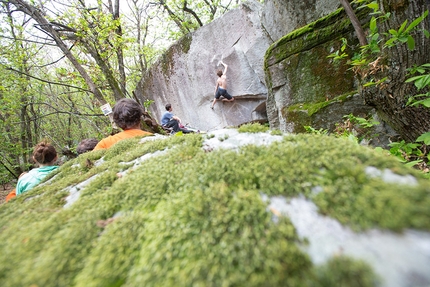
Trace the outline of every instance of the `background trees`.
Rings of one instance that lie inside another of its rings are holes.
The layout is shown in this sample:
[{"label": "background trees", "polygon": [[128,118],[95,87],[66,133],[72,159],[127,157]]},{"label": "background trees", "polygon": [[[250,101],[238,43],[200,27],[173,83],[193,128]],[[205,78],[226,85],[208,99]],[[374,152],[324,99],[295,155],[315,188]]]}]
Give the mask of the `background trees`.
[{"label": "background trees", "polygon": [[123,97],[132,97],[133,91],[141,76],[164,50],[176,39],[221,15],[240,1],[203,1],[91,0],[51,0],[35,2],[20,0],[0,0],[0,49],[0,127],[2,131],[0,142],[0,180],[7,181],[12,177],[16,177],[30,165],[29,153],[34,145],[43,138],[49,138],[60,152],[69,153],[81,139],[89,137],[103,137],[111,132],[109,121],[100,111],[100,105],[113,102]]}]

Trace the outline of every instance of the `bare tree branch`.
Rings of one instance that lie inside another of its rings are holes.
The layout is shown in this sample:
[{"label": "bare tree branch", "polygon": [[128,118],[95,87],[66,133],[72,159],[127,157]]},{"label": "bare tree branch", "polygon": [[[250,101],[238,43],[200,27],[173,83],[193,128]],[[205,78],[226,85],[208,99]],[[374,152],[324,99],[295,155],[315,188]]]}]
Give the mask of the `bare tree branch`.
[{"label": "bare tree branch", "polygon": [[86,71],[70,51],[66,45],[62,40],[58,33],[47,20],[42,12],[34,6],[30,5],[26,1],[22,0],[10,0],[6,1],[16,6],[17,9],[22,12],[34,19],[47,34],[51,36],[58,46],[70,61],[75,68],[81,75],[98,101],[102,104],[106,104],[107,102],[102,94],[90,77]]},{"label": "bare tree branch", "polygon": [[348,0],[340,0],[341,3],[353,26],[357,35],[357,37],[361,46],[363,46],[367,45],[367,40],[363,29]]},{"label": "bare tree branch", "polygon": [[16,69],[9,67],[5,67],[6,69],[29,77],[37,80],[43,82],[55,85],[63,86],[72,88],[87,92],[91,92],[90,90],[84,89],[80,87],[75,86],[63,83],[54,82],[42,79],[24,72],[16,70]]},{"label": "bare tree branch", "polygon": [[13,37],[3,36],[5,35],[0,35],[0,39],[1,38],[12,40],[16,40],[24,42],[40,44],[45,45],[52,46],[56,46],[54,47],[58,46],[55,44],[44,42],[37,41],[26,39],[20,38],[14,39]]},{"label": "bare tree branch", "polygon": [[184,11],[190,14],[195,18],[201,28],[203,25],[203,23],[202,22],[196,13],[196,12],[189,8],[187,5],[188,4],[186,0],[183,3],[183,11]]}]

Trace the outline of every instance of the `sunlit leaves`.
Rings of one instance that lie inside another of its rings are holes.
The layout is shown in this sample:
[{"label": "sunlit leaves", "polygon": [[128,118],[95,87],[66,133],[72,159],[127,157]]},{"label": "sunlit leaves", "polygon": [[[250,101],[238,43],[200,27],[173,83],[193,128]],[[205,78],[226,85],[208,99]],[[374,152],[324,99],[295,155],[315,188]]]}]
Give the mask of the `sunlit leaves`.
[{"label": "sunlit leaves", "polygon": [[403,43],[407,43],[409,49],[412,50],[415,48],[415,41],[411,34],[416,28],[428,15],[428,11],[425,11],[422,15],[413,21],[408,25],[408,21],[406,20],[403,22],[397,30],[393,29],[391,29],[388,31],[391,36],[391,37],[385,44],[386,47],[392,47],[397,44],[395,43],[398,42]]},{"label": "sunlit leaves", "polygon": [[[409,83],[413,82],[418,91],[430,87],[430,63],[427,63],[420,66],[409,69],[410,73],[414,74],[418,72],[420,75],[409,78],[404,82]],[[422,93],[411,96],[408,100],[407,105],[415,106],[420,105],[430,108],[430,92],[425,92],[427,93]]]}]

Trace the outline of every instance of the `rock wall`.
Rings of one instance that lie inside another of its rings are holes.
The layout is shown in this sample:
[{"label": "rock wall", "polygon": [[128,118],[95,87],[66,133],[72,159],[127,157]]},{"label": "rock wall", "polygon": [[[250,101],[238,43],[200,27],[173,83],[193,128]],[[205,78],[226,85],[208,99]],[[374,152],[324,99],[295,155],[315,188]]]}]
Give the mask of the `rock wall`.
[{"label": "rock wall", "polygon": [[262,13],[262,21],[263,25],[273,41],[276,41],[285,35],[291,32],[333,12],[340,6],[340,2],[337,0],[309,0],[305,1],[301,0],[267,0],[264,5],[264,9]]},{"label": "rock wall", "polygon": [[[168,50],[157,62],[142,79],[135,90],[140,101],[153,100],[154,104],[149,109],[158,122],[165,111],[164,107],[166,103],[171,103],[174,111],[185,123],[202,130],[213,130],[228,126],[234,126],[253,121],[267,121],[266,107],[267,89],[263,67],[264,56],[268,47],[279,38],[287,33],[336,9],[339,5],[338,1],[333,0],[317,1],[287,1],[269,0],[262,4],[256,1],[250,1],[236,9],[229,12],[213,22],[186,36],[172,46]],[[217,64],[221,59],[229,66],[227,74],[228,78],[228,91],[237,100],[233,103],[226,103],[218,102],[213,111],[209,108],[214,95],[217,70],[223,67]]]},{"label": "rock wall", "polygon": [[271,127],[290,132],[304,132],[304,126],[333,130],[336,123],[343,122],[343,116],[352,113],[356,116],[363,116],[372,111],[370,107],[366,106],[363,100],[355,94],[357,89],[353,72],[348,70],[348,66],[345,62],[337,63],[327,56],[340,49],[341,37],[349,38],[350,43],[355,40],[352,36],[353,28],[342,8],[337,11],[308,25],[296,30],[282,38],[271,46],[266,55],[265,68],[269,91],[267,102],[267,111],[269,122]]},{"label": "rock wall", "polygon": [[[271,0],[261,4],[255,1],[250,1],[220,18],[183,38],[172,46],[144,76],[135,91],[140,101],[153,100],[150,110],[158,122],[164,112],[166,103],[172,103],[174,113],[191,126],[201,130],[214,130],[229,126],[234,126],[253,121],[268,122],[272,128],[288,132],[303,132],[306,125],[318,128],[333,130],[336,123],[342,122],[344,115],[352,114],[362,117],[374,112],[358,95],[353,73],[347,70],[347,65],[334,63],[327,56],[340,48],[340,37],[348,37],[350,42],[354,41],[353,28],[342,9],[336,9],[340,3],[334,0],[318,1],[289,1]],[[217,69],[222,68],[218,63],[221,59],[228,64],[228,90],[237,100],[232,103],[217,102],[214,110],[209,109],[213,99]],[[382,134],[393,135],[384,126]]]},{"label": "rock wall", "polygon": [[[173,112],[185,122],[201,130],[213,130],[228,126],[234,126],[255,120],[266,119],[265,109],[260,106],[266,102],[267,90],[264,80],[263,63],[263,56],[268,47],[272,43],[260,23],[261,4],[255,1],[250,1],[220,18],[181,39],[166,52],[142,79],[136,90],[136,94],[141,101],[149,99],[155,102],[149,109],[159,122],[164,110],[165,103],[172,103]],[[217,70],[223,67],[217,63],[222,59],[228,66],[228,92],[237,100],[232,103],[217,102],[214,110],[210,109],[210,105],[214,97]]]}]

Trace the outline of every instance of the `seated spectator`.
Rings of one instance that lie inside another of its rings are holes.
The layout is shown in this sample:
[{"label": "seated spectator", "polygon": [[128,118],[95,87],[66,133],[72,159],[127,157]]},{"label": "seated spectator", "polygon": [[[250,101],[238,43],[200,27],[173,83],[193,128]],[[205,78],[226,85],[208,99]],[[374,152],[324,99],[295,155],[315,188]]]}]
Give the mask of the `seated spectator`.
[{"label": "seated spectator", "polygon": [[19,195],[31,189],[40,183],[49,173],[58,168],[58,166],[54,165],[57,160],[57,155],[56,148],[44,140],[35,146],[33,153],[33,159],[39,167],[33,169],[28,172],[21,174],[18,180],[17,185],[15,190],[8,194],[6,201],[8,201],[16,195]]},{"label": "seated spectator", "polygon": [[93,150],[98,143],[99,142],[97,139],[93,138],[89,138],[81,141],[78,145],[76,151],[78,155],[88,152]]},{"label": "seated spectator", "polygon": [[[9,193],[8,194],[5,199],[5,202],[7,202],[11,199],[15,197],[16,197],[16,188],[14,189]],[[22,172],[18,178],[18,180],[24,175],[28,172],[23,172],[23,174]]]},{"label": "seated spectator", "polygon": [[152,133],[146,132],[141,129],[141,120],[144,110],[142,106],[132,99],[127,98],[123,98],[118,101],[113,108],[113,120],[117,126],[124,130],[121,132],[103,139],[95,146],[94,150],[107,149],[114,145],[116,143],[124,139],[140,136],[152,135]]},{"label": "seated spectator", "polygon": [[176,116],[172,113],[172,108],[171,104],[166,104],[165,108],[166,110],[163,115],[161,119],[161,125],[166,128],[172,128],[175,133],[179,131],[181,131],[184,133],[192,133],[193,131],[186,129],[181,123],[181,119]]}]

